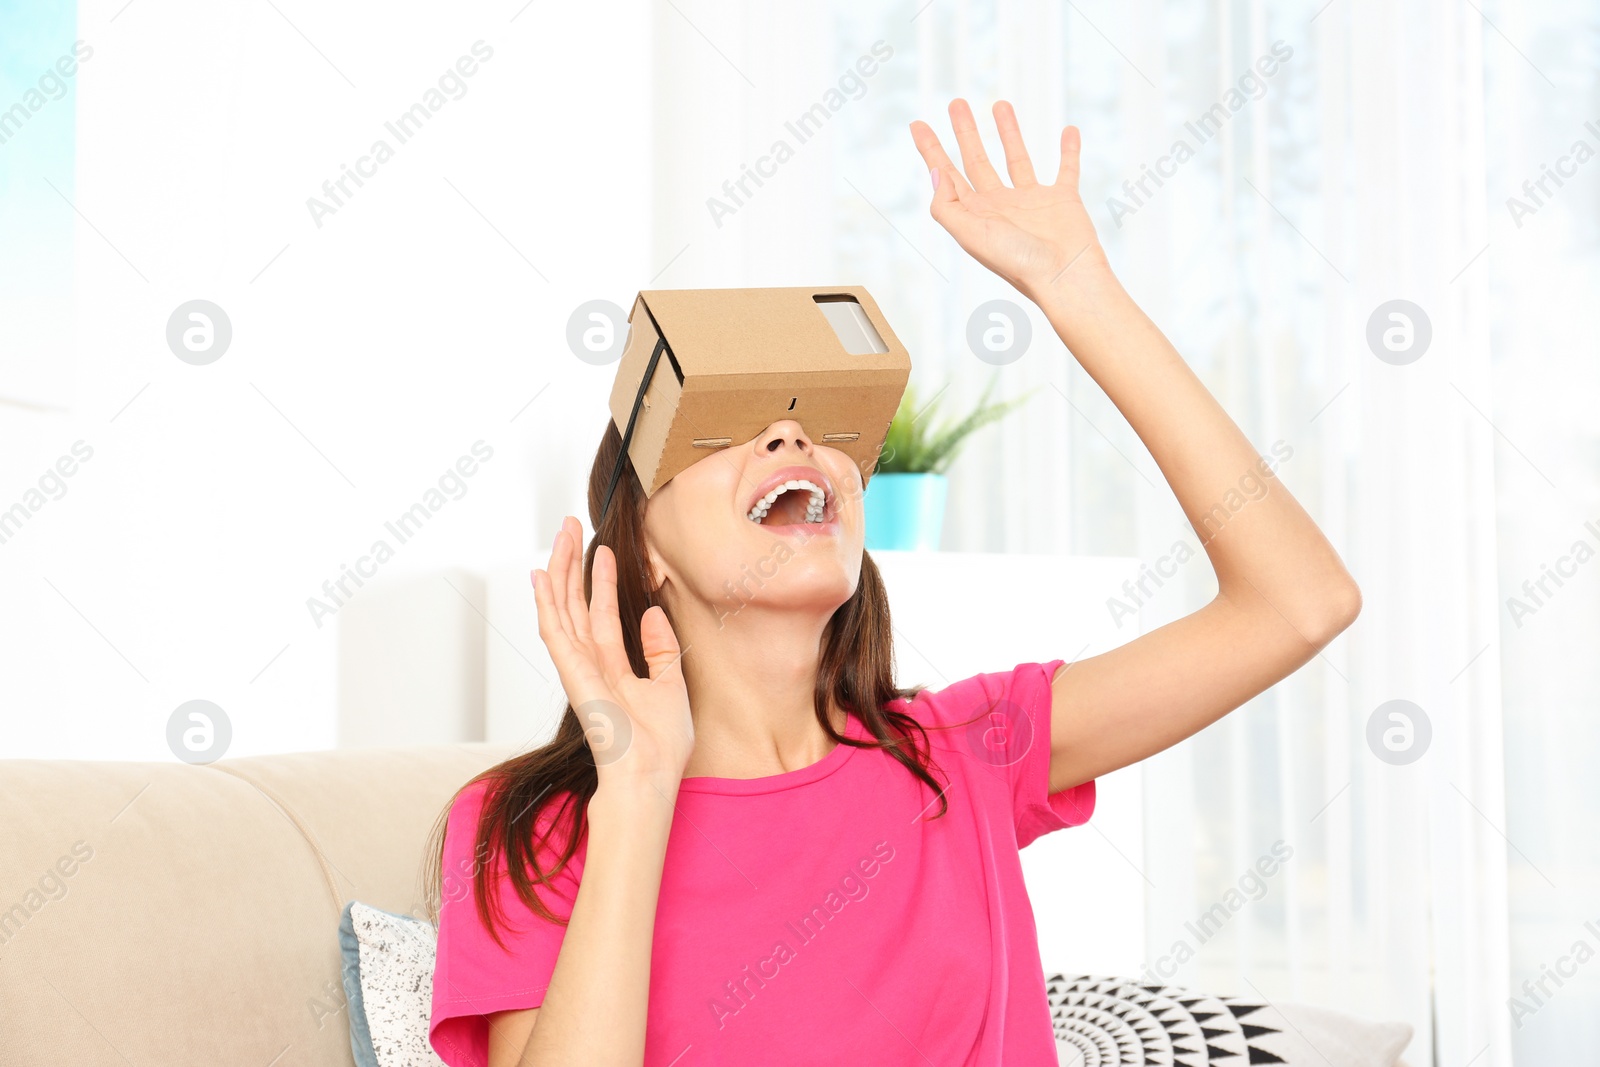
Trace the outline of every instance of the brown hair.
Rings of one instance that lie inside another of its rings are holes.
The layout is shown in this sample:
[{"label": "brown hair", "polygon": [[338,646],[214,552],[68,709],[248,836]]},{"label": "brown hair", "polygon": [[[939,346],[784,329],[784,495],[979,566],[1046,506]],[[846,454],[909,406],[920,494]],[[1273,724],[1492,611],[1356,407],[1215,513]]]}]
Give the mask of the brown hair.
[{"label": "brown hair", "polygon": [[[493,860],[503,856],[516,895],[543,919],[564,924],[535,894],[534,883],[545,885],[572,860],[586,827],[584,812],[597,787],[597,769],[580,720],[568,702],[553,740],[538,748],[505,761],[477,775],[455,792],[430,834],[424,882],[427,917],[436,924],[443,886],[443,848],[450,807],[461,794],[481,781],[488,783],[474,843],[472,871],[456,872],[472,879],[478,915],[498,944],[497,924],[505,925],[498,894],[491,892]],[[920,688],[901,689],[894,686],[891,620],[885,588],[871,556],[863,551],[859,582],[853,596],[836,610],[825,631],[814,699],[818,723],[836,743],[883,750],[938,794],[940,817],[947,811],[943,787],[934,779],[925,729],[909,714],[887,708],[896,699],[914,697]],[[609,546],[617,558],[619,615],[629,662],[641,677],[649,676],[639,634],[640,619],[654,601],[645,565],[644,511],[647,499],[631,462],[627,459],[608,514],[600,520],[607,483],[621,451],[621,435],[609,420],[589,476],[587,504],[596,532],[584,555],[584,594],[591,595],[594,552],[599,543]],[[871,739],[855,741],[835,733],[827,715],[830,700],[860,719]],[[539,865],[540,844],[559,857],[547,871]],[[548,810],[550,831],[543,843],[536,841],[540,818]],[[565,840],[556,845],[556,826],[565,827]]]}]

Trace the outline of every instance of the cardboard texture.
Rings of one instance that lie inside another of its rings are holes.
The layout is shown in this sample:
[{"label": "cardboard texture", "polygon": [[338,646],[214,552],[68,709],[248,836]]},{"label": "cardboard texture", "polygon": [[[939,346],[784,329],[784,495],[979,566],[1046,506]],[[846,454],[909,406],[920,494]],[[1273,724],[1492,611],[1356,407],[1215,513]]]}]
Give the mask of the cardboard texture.
[{"label": "cardboard texture", "polygon": [[910,376],[911,360],[866,288],[858,286],[640,291],[629,315],[630,331],[608,404],[619,431],[625,433],[641,381],[659,338],[667,341],[636,418],[628,452],[648,496],[679,472],[722,447],[750,441],[774,422],[787,418],[798,420],[814,444],[840,449],[855,461],[866,484]]}]

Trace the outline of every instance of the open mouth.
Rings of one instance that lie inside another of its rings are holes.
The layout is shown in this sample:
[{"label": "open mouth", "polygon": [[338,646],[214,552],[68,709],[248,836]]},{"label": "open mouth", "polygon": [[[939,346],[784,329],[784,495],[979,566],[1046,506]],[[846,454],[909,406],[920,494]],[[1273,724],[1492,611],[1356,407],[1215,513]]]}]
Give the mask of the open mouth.
[{"label": "open mouth", "polygon": [[761,525],[772,526],[823,524],[831,518],[827,491],[821,481],[807,478],[793,478],[776,485],[753,504],[747,515],[747,520]]}]

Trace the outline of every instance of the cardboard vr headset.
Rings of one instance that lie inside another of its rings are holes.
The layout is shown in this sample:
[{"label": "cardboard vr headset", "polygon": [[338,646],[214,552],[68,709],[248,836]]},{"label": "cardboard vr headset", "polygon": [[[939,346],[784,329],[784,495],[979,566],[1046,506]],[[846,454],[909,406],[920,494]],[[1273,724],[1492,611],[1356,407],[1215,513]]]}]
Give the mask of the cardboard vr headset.
[{"label": "cardboard vr headset", "polygon": [[855,461],[866,484],[909,379],[911,360],[869,293],[861,286],[640,291],[629,315],[630,328],[608,406],[648,497],[678,473],[721,448],[751,440],[776,421],[795,419],[813,443],[842,450]]}]

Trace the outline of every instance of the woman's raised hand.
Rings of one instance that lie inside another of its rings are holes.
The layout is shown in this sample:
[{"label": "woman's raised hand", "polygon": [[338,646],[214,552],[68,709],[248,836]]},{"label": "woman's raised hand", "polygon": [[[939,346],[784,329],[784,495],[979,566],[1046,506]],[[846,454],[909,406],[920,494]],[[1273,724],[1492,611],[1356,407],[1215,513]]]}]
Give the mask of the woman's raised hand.
[{"label": "woman's raised hand", "polygon": [[964,99],[952,100],[949,111],[966,174],[953,164],[932,128],[918,119],[910,124],[914,141],[934,181],[931,214],[969,254],[1036,302],[1042,302],[1058,286],[1075,286],[1109,268],[1078,190],[1081,137],[1077,127],[1067,125],[1060,136],[1061,163],[1053,185],[1038,183],[1010,103],[996,102],[994,113],[1011,185],[1005,185],[986,155],[972,111]]},{"label": "woman's raised hand", "polygon": [[567,516],[555,540],[548,571],[535,570],[532,575],[538,612],[539,633],[549,651],[568,699],[584,727],[602,783],[616,776],[663,782],[675,789],[693,748],[693,728],[678,642],[662,607],[651,606],[640,621],[642,644],[650,678],[636,676],[625,650],[618,608],[616,559],[608,546],[596,548],[592,577],[592,600],[585,602],[581,545],[582,527],[574,517]]}]

